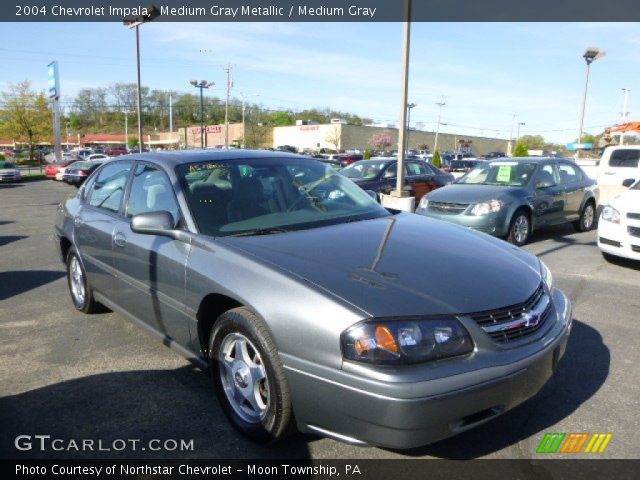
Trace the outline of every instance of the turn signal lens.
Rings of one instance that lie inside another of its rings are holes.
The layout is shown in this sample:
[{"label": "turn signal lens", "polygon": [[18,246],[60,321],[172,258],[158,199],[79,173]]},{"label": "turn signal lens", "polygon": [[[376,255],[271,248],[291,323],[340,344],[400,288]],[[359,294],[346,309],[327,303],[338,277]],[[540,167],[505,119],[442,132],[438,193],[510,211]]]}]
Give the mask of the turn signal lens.
[{"label": "turn signal lens", "polygon": [[398,346],[395,339],[392,334],[387,327],[383,326],[378,326],[375,330],[375,338],[376,342],[379,347],[392,352],[398,352]]}]

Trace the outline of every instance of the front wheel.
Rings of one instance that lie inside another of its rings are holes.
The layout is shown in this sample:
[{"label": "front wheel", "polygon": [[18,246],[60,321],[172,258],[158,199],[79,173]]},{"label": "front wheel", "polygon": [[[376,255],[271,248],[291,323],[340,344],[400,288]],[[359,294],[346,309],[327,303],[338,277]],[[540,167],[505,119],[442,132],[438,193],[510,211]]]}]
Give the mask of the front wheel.
[{"label": "front wheel", "polygon": [[522,210],[518,210],[511,221],[507,240],[514,245],[521,246],[527,243],[531,232],[531,223],[528,214]]},{"label": "front wheel", "polygon": [[590,201],[586,203],[582,211],[579,219],[573,223],[574,229],[579,232],[585,232],[590,230],[593,228],[595,220],[595,205]]},{"label": "front wheel", "polygon": [[236,429],[253,440],[262,443],[274,442],[286,436],[293,428],[293,415],[290,394],[283,367],[278,355],[276,347],[264,323],[248,309],[241,307],[226,312],[217,320],[210,337],[209,348],[209,358],[210,370],[217,395],[224,412]]}]

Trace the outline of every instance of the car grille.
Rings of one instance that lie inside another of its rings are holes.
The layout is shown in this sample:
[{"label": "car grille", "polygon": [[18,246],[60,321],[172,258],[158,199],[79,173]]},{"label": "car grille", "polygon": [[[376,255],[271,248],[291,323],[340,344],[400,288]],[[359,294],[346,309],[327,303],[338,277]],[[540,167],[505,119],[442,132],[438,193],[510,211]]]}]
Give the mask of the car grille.
[{"label": "car grille", "polygon": [[514,342],[531,335],[538,331],[546,322],[552,309],[552,304],[549,296],[541,284],[531,297],[523,303],[498,309],[476,313],[469,315],[492,339],[499,343],[507,343]]},{"label": "car grille", "polygon": [[640,220],[640,213],[628,213],[627,216],[627,218],[632,219]]},{"label": "car grille", "polygon": [[428,206],[428,210],[433,211],[438,213],[449,214],[459,214],[466,210],[469,206],[469,204],[430,201]]},{"label": "car grille", "polygon": [[628,229],[628,233],[632,236],[636,237],[640,237],[640,227],[635,227],[629,226]]}]

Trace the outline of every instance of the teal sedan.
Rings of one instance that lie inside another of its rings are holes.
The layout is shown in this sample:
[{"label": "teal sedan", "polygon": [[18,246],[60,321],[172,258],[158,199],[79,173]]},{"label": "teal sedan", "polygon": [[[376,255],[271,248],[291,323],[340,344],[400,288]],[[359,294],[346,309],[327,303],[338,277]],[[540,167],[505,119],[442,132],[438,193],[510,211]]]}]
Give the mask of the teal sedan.
[{"label": "teal sedan", "polygon": [[431,192],[420,201],[415,213],[468,227],[495,236],[504,237],[513,244],[520,246],[526,244],[532,232],[541,227],[571,222],[578,231],[590,230],[594,225],[597,201],[596,182],[587,176],[579,166],[568,159],[528,157],[495,160],[481,164],[450,185]]}]

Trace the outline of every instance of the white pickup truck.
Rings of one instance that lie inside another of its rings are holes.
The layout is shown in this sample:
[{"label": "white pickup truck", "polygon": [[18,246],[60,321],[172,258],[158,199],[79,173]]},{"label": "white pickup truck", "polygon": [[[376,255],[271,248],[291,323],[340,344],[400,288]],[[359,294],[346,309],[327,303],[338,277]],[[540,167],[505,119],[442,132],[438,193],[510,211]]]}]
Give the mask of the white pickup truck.
[{"label": "white pickup truck", "polygon": [[600,204],[605,205],[616,196],[624,191],[636,180],[640,180],[640,145],[630,145],[626,146],[611,146],[606,148],[600,161],[597,172],[597,181],[600,192]]}]

